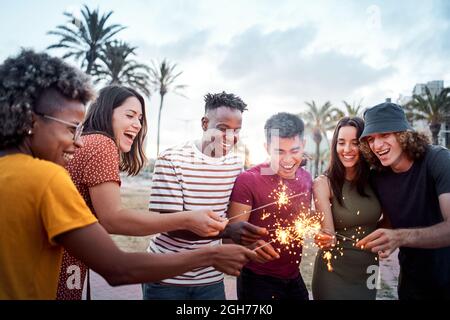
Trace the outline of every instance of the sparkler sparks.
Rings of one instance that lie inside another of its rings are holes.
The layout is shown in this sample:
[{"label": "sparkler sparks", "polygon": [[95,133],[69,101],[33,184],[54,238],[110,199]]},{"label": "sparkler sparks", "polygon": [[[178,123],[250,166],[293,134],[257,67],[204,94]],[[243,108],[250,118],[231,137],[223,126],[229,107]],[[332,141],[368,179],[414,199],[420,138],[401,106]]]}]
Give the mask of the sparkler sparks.
[{"label": "sparkler sparks", "polygon": [[291,232],[287,229],[276,229],[275,234],[276,232],[276,240],[277,240],[281,243],[279,244],[284,244],[288,245],[290,242],[292,237]]},{"label": "sparkler sparks", "polygon": [[[329,272],[333,272],[332,260],[344,256],[344,249],[343,242],[347,241],[352,242],[354,246],[359,237],[365,233],[360,226],[357,230],[357,235],[349,236],[321,229],[324,214],[312,211],[308,202],[300,202],[294,207],[291,199],[302,196],[307,196],[307,193],[294,194],[290,193],[287,186],[280,182],[268,197],[273,199],[274,201],[250,210],[244,211],[228,219],[231,220],[244,215],[248,215],[253,212],[273,205],[275,206],[270,213],[263,211],[260,215],[259,219],[263,221],[270,217],[270,221],[266,225],[270,238],[265,244],[253,249],[255,251],[268,245],[275,242],[282,246],[273,248],[281,254],[281,248],[286,254],[302,256],[301,252],[294,249],[302,247],[307,249],[309,244],[316,245],[312,240],[320,232],[327,233],[337,238],[336,245],[326,251],[317,251],[322,253],[322,257],[326,265]],[[283,211],[283,216],[279,216],[281,207],[288,211]],[[356,215],[360,215],[360,211],[357,211]],[[347,231],[346,227],[343,231]]]},{"label": "sparkler sparks", "polygon": [[330,251],[325,251],[323,255],[323,260],[324,258],[327,262],[327,268],[329,272],[332,272],[333,270],[332,264],[331,263],[332,255]]},{"label": "sparkler sparks", "polygon": [[302,239],[309,237],[313,237],[320,231],[321,227],[321,222],[323,218],[317,214],[311,214],[307,215],[301,212],[299,216],[294,222],[294,231],[297,238]]},{"label": "sparkler sparks", "polygon": [[261,220],[264,220],[268,218],[271,214],[272,213],[263,213],[261,217]]},{"label": "sparkler sparks", "polygon": [[280,183],[277,190],[276,188],[273,192],[277,198],[277,202],[278,208],[279,209],[284,206],[285,207],[287,207],[289,204],[289,197],[287,193],[286,194],[287,188],[288,187],[281,182]]}]

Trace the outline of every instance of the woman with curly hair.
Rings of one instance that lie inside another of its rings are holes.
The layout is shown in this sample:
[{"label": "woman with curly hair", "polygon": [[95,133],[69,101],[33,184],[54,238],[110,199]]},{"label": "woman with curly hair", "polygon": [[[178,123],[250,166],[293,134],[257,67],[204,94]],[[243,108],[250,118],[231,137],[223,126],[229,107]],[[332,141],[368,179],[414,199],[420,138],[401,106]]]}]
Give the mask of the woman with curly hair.
[{"label": "woman with curly hair", "polygon": [[[356,248],[352,241],[346,241],[342,236],[349,238],[370,233],[376,229],[381,216],[380,204],[369,183],[369,167],[361,153],[359,145],[359,140],[364,128],[364,121],[358,117],[343,117],[338,123],[335,129],[332,140],[330,164],[325,174],[316,178],[313,185],[314,200],[316,211],[323,214],[322,231],[315,238],[316,243],[320,248],[316,256],[312,284],[313,296],[315,300],[375,300],[377,291],[376,286],[368,287],[367,280],[370,275],[366,272],[370,266],[379,266],[376,254]],[[328,271],[326,255],[337,256],[337,259],[332,259],[333,272]],[[335,237],[335,232],[339,234],[339,238]]]},{"label": "woman with curly hair", "polygon": [[237,245],[226,245],[173,254],[126,253],[118,249],[106,231],[91,212],[63,167],[83,144],[80,138],[86,103],[92,98],[93,92],[86,76],[60,59],[26,50],[16,57],[7,59],[0,67],[0,284],[0,299],[55,299],[63,248],[104,277],[112,285],[156,281],[183,273],[193,269],[212,265],[227,273],[236,275],[249,258],[253,258],[257,255],[247,248]]},{"label": "woman with curly hair", "polygon": [[378,229],[356,244],[378,254],[382,258],[386,258],[399,247],[400,275],[399,279],[398,294],[400,299],[450,299],[450,151],[443,147],[430,145],[426,136],[414,131],[407,122],[403,109],[398,105],[391,103],[382,103],[367,110],[364,116],[366,124],[361,140],[361,148],[367,159],[379,171],[374,174],[373,183],[384,213],[388,217],[393,229]]}]

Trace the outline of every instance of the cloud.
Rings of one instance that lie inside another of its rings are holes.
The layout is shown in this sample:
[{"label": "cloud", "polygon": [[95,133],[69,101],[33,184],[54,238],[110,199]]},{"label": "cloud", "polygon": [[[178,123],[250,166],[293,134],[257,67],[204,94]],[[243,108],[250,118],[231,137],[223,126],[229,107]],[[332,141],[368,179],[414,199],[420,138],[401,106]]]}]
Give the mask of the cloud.
[{"label": "cloud", "polygon": [[173,61],[187,61],[201,55],[205,50],[208,40],[210,34],[208,30],[200,30],[183,36],[176,40],[165,43],[166,44],[156,45],[146,41],[142,41],[138,43],[139,51],[143,53],[142,56],[151,59],[157,58],[158,59],[167,58]]},{"label": "cloud", "polygon": [[321,100],[336,99],[341,100],[360,87],[377,81],[395,72],[393,67],[374,68],[364,63],[362,57],[345,54],[335,50],[308,53],[308,46],[314,41],[316,32],[312,27],[298,27],[282,31],[276,31],[265,33],[258,26],[247,30],[233,39],[219,68],[225,78],[232,80],[240,81],[248,92],[264,94],[287,95],[296,97],[302,101],[306,99],[317,99]]}]

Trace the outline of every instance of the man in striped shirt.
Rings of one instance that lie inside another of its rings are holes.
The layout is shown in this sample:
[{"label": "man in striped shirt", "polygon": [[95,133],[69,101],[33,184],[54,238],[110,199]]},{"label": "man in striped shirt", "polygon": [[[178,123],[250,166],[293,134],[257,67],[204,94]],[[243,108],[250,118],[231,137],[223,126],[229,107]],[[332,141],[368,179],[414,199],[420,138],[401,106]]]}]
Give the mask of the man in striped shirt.
[{"label": "man in striped shirt", "polygon": [[[242,114],[247,105],[238,97],[233,94],[222,93],[216,94],[206,94],[205,99],[205,114],[202,121],[203,136],[201,140],[188,142],[166,150],[160,154],[155,164],[149,207],[150,210],[165,213],[209,208],[224,217],[236,177],[240,174],[243,169],[242,161],[232,150],[238,141],[238,137],[242,122]],[[225,299],[225,294],[223,280],[223,274],[212,267],[205,267],[196,269],[176,277],[164,280],[159,283],[147,283],[143,285],[144,299],[175,299],[180,300],[203,299]],[[159,234],[151,240],[147,251],[157,253],[169,253],[186,251],[208,246],[220,245],[221,240],[215,239],[200,239],[188,236],[186,231],[178,231]],[[260,227],[257,231],[262,234],[268,231]]]}]

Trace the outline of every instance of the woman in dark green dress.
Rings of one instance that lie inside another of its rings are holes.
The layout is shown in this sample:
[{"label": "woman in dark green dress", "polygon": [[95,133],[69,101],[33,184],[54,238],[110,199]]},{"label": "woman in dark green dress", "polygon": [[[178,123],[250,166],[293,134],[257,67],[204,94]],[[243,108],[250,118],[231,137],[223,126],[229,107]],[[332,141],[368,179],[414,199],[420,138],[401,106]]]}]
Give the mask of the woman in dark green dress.
[{"label": "woman in dark green dress", "polygon": [[316,243],[319,247],[315,262],[312,284],[313,298],[319,300],[339,299],[364,300],[372,300],[376,298],[378,263],[377,255],[360,249],[355,246],[356,241],[375,230],[381,215],[381,208],[378,200],[368,182],[369,174],[369,168],[362,156],[359,149],[359,138],[364,128],[364,123],[362,119],[357,117],[343,117],[337,125],[333,137],[330,165],[325,174],[320,176],[314,181],[313,191],[316,211],[323,213],[322,230],[316,237]]}]

